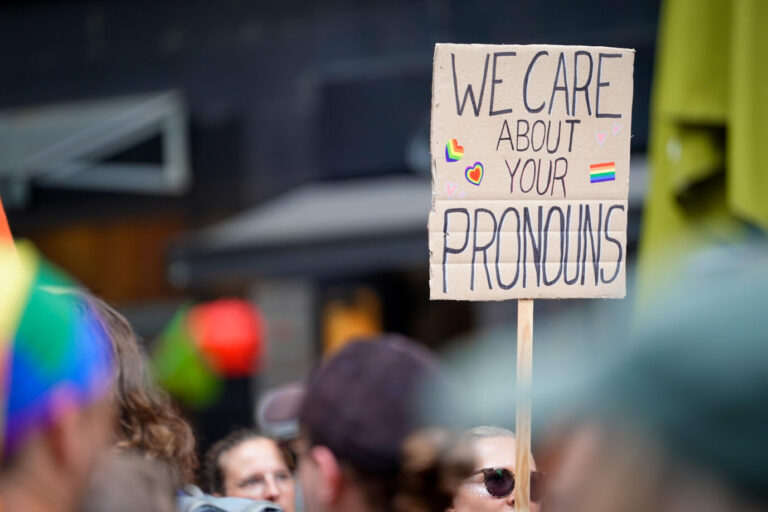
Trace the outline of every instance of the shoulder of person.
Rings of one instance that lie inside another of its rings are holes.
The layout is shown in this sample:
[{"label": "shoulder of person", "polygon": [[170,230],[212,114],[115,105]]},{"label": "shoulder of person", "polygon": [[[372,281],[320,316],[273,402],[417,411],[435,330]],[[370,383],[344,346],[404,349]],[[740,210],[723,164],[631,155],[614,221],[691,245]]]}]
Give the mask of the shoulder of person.
[{"label": "shoulder of person", "polygon": [[228,497],[217,497],[205,494],[198,488],[189,485],[184,491],[180,492],[177,498],[177,507],[179,512],[285,512],[277,504],[266,501],[257,501],[244,498]]}]

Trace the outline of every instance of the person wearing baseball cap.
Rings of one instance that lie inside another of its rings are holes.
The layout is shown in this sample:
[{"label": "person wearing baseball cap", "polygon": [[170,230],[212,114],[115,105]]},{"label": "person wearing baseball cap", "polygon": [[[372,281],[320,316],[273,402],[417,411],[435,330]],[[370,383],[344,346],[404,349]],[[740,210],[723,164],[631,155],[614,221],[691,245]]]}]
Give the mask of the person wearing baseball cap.
[{"label": "person wearing baseball cap", "polygon": [[419,410],[418,399],[423,385],[443,379],[435,359],[427,349],[412,341],[397,335],[387,335],[380,338],[351,343],[317,368],[308,380],[298,415],[300,432],[296,445],[299,477],[303,488],[305,505],[308,512],[357,512],[378,511],[441,512],[450,505],[453,495],[463,479],[471,473],[473,461],[469,449],[457,444],[445,430],[430,427]]},{"label": "person wearing baseball cap", "polygon": [[0,395],[2,402],[0,421],[2,451],[0,469],[0,508],[6,511],[48,512],[68,512],[77,510],[96,460],[109,443],[114,428],[114,414],[111,402],[112,356],[108,336],[94,312],[86,302],[57,292],[73,285],[65,275],[42,260],[30,245],[19,243],[17,252],[0,249]]}]

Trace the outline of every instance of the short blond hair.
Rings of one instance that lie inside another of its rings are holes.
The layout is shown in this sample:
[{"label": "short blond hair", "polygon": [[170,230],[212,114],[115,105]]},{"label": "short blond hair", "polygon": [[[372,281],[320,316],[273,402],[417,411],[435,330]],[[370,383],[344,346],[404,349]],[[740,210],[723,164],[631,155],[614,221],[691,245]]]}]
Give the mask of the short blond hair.
[{"label": "short blond hair", "polygon": [[496,426],[477,426],[464,432],[463,436],[470,439],[479,439],[497,437],[510,437],[515,438],[515,433],[508,429]]}]

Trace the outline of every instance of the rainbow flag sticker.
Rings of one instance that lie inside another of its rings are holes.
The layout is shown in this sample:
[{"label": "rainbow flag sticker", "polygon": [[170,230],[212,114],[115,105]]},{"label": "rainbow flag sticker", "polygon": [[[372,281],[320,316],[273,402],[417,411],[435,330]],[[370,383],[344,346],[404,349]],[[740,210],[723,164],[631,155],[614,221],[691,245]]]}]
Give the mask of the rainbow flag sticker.
[{"label": "rainbow flag sticker", "polygon": [[590,164],[590,183],[596,183],[615,180],[615,162],[607,162],[603,163]]}]

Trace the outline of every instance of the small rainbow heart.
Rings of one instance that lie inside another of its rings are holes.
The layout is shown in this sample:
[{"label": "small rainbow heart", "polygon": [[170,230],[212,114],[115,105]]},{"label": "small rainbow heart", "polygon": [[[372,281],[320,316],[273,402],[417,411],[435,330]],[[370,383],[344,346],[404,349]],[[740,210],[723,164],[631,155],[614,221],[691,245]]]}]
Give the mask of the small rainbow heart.
[{"label": "small rainbow heart", "polygon": [[446,145],[445,154],[447,162],[455,162],[459,160],[463,157],[464,152],[464,148],[458,144],[457,139],[450,139]]},{"label": "small rainbow heart", "polygon": [[467,167],[465,170],[465,175],[468,181],[474,185],[479,186],[484,174],[484,170],[483,165],[479,162],[475,162],[473,166]]}]

